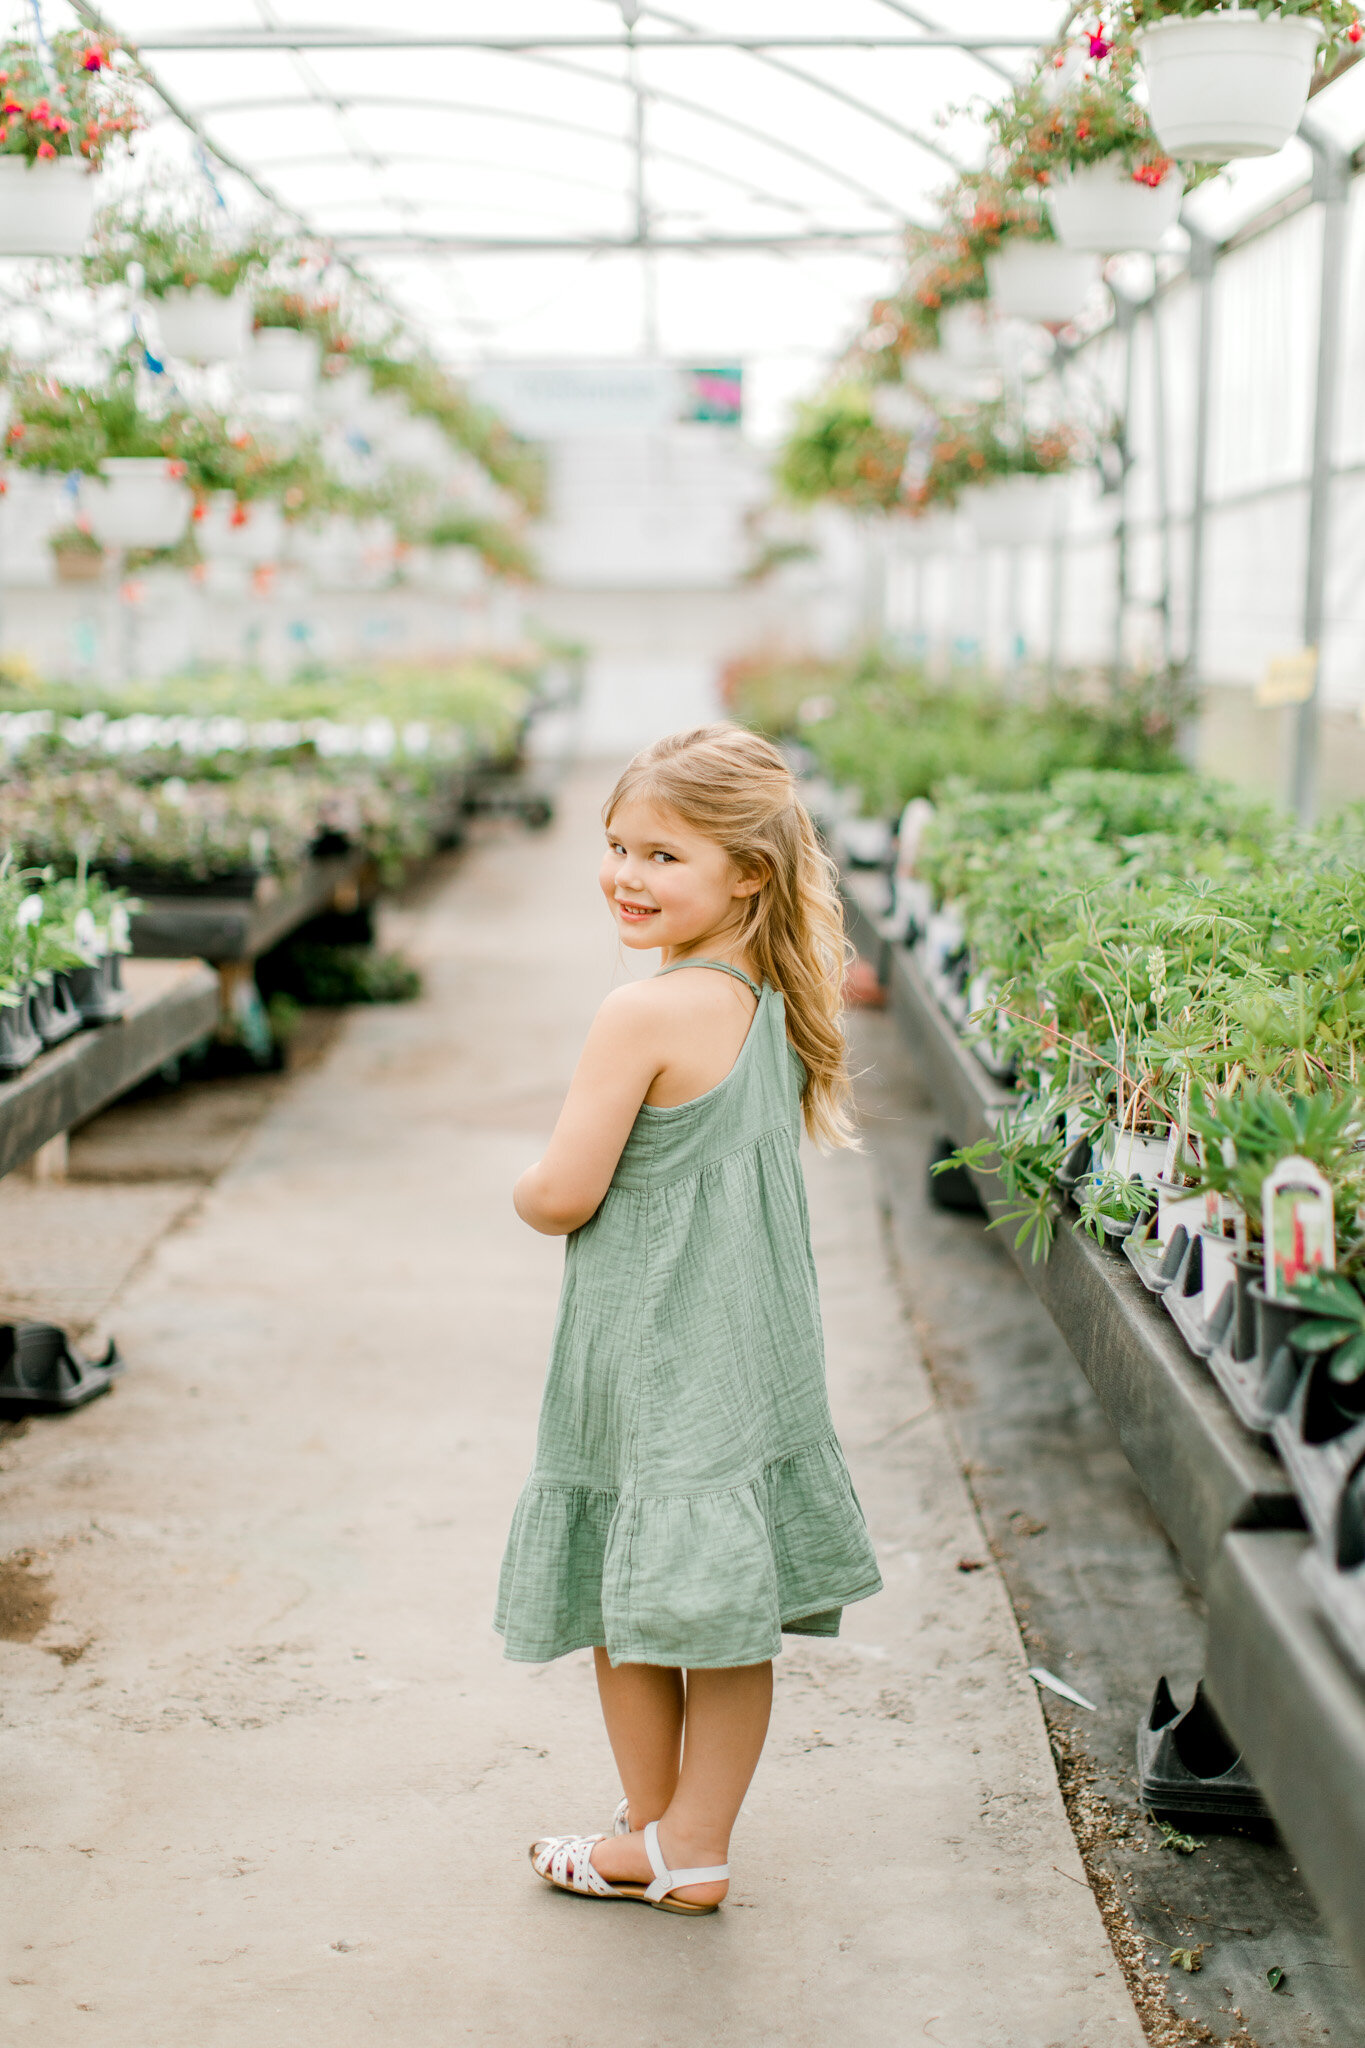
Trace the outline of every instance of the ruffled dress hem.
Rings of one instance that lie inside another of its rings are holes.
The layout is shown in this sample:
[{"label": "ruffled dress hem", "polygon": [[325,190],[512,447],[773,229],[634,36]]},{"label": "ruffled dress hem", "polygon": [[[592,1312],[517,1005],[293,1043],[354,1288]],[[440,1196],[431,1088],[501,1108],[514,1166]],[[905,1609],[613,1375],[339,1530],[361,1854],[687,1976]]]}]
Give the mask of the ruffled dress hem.
[{"label": "ruffled dress hem", "polygon": [[780,1655],[782,1633],[837,1637],[842,1608],[879,1592],[882,1581],[837,1438],[831,1435],[771,1461],[747,1481],[713,1491],[650,1495],[558,1483],[531,1476],[518,1504],[504,1563],[495,1624],[510,1660],[541,1664],[589,1647],[605,1647],[613,1664],[640,1663],[692,1669],[742,1667]]}]

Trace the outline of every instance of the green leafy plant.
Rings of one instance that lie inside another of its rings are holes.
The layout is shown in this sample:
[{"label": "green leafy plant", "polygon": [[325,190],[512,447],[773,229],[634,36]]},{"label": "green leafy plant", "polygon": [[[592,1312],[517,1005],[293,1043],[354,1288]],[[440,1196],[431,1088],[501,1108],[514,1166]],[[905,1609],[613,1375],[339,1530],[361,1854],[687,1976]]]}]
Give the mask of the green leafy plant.
[{"label": "green leafy plant", "polygon": [[1365,1302],[1358,1286],[1346,1278],[1328,1273],[1297,1282],[1294,1297],[1310,1318],[1296,1327],[1291,1334],[1292,1347],[1304,1357],[1315,1358],[1328,1354],[1327,1373],[1336,1385],[1355,1387],[1365,1381]]},{"label": "green leafy plant", "polygon": [[208,216],[178,217],[167,205],[130,208],[123,204],[103,209],[96,222],[93,244],[83,263],[88,284],[102,285],[126,281],[131,265],[140,265],[143,275],[142,289],[150,298],[162,298],[171,290],[205,287],[224,298],[233,295],[253,274],[265,270],[280,252],[279,237],[260,231],[245,235],[232,234]]},{"label": "green leafy plant", "polygon": [[[1359,10],[1352,0],[1250,0],[1256,12],[1263,18],[1279,15],[1308,17],[1320,20],[1326,33],[1329,49],[1361,40]],[[1195,18],[1208,13],[1227,11],[1229,0],[1122,0],[1115,17],[1122,28],[1135,29],[1169,17]]]},{"label": "green leafy plant", "polygon": [[485,566],[495,575],[513,581],[528,582],[535,579],[537,572],[535,559],[519,534],[506,522],[465,511],[446,510],[435,519],[422,537],[433,548],[469,547],[478,553]]}]

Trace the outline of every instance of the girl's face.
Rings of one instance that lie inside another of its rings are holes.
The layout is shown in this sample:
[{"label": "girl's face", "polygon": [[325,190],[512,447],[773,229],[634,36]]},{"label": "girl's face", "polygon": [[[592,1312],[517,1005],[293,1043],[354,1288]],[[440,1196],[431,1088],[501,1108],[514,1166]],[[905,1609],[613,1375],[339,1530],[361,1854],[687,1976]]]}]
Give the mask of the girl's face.
[{"label": "girl's face", "polygon": [[743,901],[762,885],[757,880],[744,880],[723,848],[667,810],[643,798],[622,802],[607,827],[607,848],[598,878],[624,944],[635,949],[685,950],[718,939],[730,939],[739,927]]}]

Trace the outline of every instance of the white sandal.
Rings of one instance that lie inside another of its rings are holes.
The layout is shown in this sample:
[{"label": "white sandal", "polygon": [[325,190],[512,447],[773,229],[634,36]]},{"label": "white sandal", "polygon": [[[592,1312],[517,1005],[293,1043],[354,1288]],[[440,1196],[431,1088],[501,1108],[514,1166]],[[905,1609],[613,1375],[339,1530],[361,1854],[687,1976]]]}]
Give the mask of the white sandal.
[{"label": "white sandal", "polygon": [[616,1810],[613,1821],[613,1835],[619,1837],[628,1835],[632,1832],[629,1819],[629,1802],[628,1797],[623,1797]]},{"label": "white sandal", "polygon": [[693,1916],[715,1913],[720,1902],[698,1903],[679,1901],[670,1896],[677,1889],[705,1883],[729,1882],[729,1864],[701,1869],[669,1871],[657,1840],[657,1823],[650,1822],[643,1831],[645,1848],[655,1878],[649,1886],[624,1881],[614,1885],[601,1876],[591,1861],[591,1851],[602,1835],[545,1838],[531,1845],[530,1857],[537,1874],[554,1887],[587,1896],[636,1901],[664,1911]]}]

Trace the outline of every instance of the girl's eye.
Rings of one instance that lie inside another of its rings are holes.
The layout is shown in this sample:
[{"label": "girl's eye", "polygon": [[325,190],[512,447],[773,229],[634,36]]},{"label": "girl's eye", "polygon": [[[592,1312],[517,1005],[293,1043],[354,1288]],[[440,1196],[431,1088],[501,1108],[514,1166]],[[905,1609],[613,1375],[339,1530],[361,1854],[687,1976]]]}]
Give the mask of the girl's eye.
[{"label": "girl's eye", "polygon": [[624,847],[619,843],[613,842],[609,842],[609,851],[614,855],[624,857],[625,853]]},{"label": "girl's eye", "polygon": [[663,862],[672,862],[675,858],[670,854],[661,850],[655,852],[652,857],[655,860]]}]

